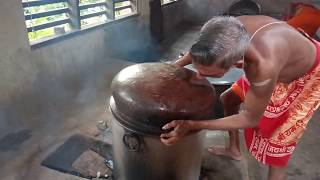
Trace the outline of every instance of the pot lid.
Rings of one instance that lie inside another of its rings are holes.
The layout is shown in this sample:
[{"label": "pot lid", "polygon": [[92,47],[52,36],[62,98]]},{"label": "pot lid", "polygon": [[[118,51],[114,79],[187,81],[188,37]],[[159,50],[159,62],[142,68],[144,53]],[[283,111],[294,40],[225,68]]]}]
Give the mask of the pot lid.
[{"label": "pot lid", "polygon": [[113,80],[111,86],[112,92],[112,96],[110,100],[110,108],[113,114],[122,125],[134,130],[146,133],[157,134],[162,133],[161,127],[172,120],[179,119],[205,119],[212,115],[213,107],[215,99],[215,92],[212,86],[206,78],[201,79],[197,78],[196,73],[188,69],[169,64],[159,63],[144,63],[130,66],[124,69],[117,74]]}]

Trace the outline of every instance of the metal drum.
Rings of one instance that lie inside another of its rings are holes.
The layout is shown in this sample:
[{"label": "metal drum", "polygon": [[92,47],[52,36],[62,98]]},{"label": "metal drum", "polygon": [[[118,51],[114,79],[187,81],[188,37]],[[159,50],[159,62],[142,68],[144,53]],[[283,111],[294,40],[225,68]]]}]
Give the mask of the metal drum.
[{"label": "metal drum", "polygon": [[112,96],[110,100],[110,108],[113,115],[112,124],[113,146],[113,150],[115,170],[114,172],[116,180],[195,180],[199,179],[203,147],[204,133],[200,131],[190,133],[172,146],[167,146],[161,143],[159,135],[163,133],[162,126],[175,119],[193,119],[197,120],[206,119],[212,117],[213,109],[215,98],[215,91],[207,79],[198,79],[193,71],[168,64],[158,63],[145,63],[127,67],[117,74],[112,83]]}]

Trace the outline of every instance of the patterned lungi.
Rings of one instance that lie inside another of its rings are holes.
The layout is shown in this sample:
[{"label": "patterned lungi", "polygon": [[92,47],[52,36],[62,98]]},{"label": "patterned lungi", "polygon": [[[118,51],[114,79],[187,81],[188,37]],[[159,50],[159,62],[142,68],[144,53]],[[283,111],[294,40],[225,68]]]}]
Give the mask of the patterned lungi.
[{"label": "patterned lungi", "polygon": [[[274,90],[269,103],[257,127],[253,128],[248,128],[244,130],[246,144],[250,153],[261,163],[276,166],[286,166],[290,157],[292,154],[307,125],[313,114],[320,104],[320,42],[315,42],[317,49],[317,54],[315,63],[309,72],[302,77],[288,84],[282,83],[277,83]],[[244,76],[232,85],[232,90],[240,97],[244,100],[244,94],[250,89],[250,84]]]}]

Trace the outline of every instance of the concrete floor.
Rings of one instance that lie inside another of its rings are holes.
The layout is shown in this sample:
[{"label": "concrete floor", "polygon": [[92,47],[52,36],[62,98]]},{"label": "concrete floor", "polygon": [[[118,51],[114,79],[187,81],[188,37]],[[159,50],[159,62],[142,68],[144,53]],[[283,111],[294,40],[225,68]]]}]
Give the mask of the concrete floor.
[{"label": "concrete floor", "polygon": [[[95,97],[91,98],[94,100],[81,107],[76,111],[71,111],[71,108],[57,113],[61,114],[61,117],[66,117],[63,119],[59,119],[51,124],[44,124],[45,120],[40,121],[32,130],[32,136],[28,134],[28,130],[21,134],[23,136],[28,136],[28,138],[23,140],[16,145],[11,143],[10,137],[6,138],[8,139],[7,149],[1,148],[0,155],[0,179],[3,180],[77,180],[82,178],[66,174],[44,167],[40,165],[41,161],[48,155],[56,149],[62,144],[71,136],[78,133],[93,137],[97,136],[99,132],[96,125],[99,120],[104,120],[110,115],[107,111],[108,107],[107,100],[110,94],[110,90],[109,85],[115,74],[125,67],[132,63],[115,59],[99,67],[106,70],[103,73],[98,75],[96,79],[97,84]],[[28,118],[40,118],[36,116],[25,117]]]},{"label": "concrete floor", "polygon": [[[108,77],[107,80],[103,78],[103,84],[100,88],[101,93],[96,95],[100,97],[93,103],[83,107],[81,111],[71,113],[68,119],[63,119],[64,123],[55,133],[48,134],[44,126],[34,132],[32,137],[25,141],[19,149],[5,151],[0,154],[0,160],[6,160],[0,163],[0,180],[80,180],[82,178],[58,172],[47,168],[40,165],[40,162],[51,152],[61,145],[67,138],[76,133],[80,133],[95,137],[100,133],[96,127],[97,120],[108,120],[111,114],[106,111],[108,104],[105,99],[109,96],[108,86],[114,74],[124,67],[130,64],[129,62],[115,60],[111,67],[112,69],[108,65],[108,73],[102,74],[101,77]],[[306,132],[296,150],[289,164],[288,175],[289,173],[289,180],[320,180],[320,154],[318,150],[320,147],[320,138],[319,134],[320,130],[320,112],[317,112],[311,121]],[[247,155],[244,146],[242,148],[247,160],[239,162],[234,161],[224,158],[206,155],[203,163],[208,173],[209,180],[261,180],[265,179],[266,173],[266,167],[260,166]],[[179,52],[186,52],[195,39],[195,38],[200,27],[190,27],[188,31],[182,30],[176,33],[171,34],[172,38],[162,42],[162,61],[177,59]],[[225,132],[217,131],[211,131],[207,133],[207,145],[216,144],[224,145],[227,141],[227,136]]]}]

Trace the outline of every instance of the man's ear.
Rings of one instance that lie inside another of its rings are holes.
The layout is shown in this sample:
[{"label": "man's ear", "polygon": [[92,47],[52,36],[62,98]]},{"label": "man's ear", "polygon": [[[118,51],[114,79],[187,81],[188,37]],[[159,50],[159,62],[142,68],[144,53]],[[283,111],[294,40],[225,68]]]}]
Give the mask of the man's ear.
[{"label": "man's ear", "polygon": [[243,66],[244,60],[240,60],[236,62],[234,66],[237,68],[243,68]]}]

